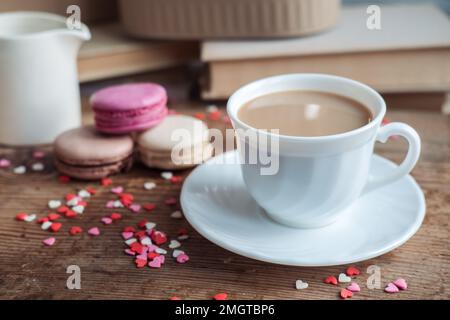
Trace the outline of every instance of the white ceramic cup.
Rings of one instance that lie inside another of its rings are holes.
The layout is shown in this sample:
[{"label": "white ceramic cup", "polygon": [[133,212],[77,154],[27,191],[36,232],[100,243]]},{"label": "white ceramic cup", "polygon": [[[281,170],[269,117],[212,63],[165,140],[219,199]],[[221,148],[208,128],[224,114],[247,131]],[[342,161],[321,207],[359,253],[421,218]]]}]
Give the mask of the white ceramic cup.
[{"label": "white ceramic cup", "polygon": [[[230,97],[227,106],[227,110],[233,125],[237,132],[239,152],[242,156],[245,143],[244,136],[238,133],[246,130],[254,131],[263,137],[269,138],[272,133],[250,127],[238,118],[238,111],[246,102],[260,96],[276,92],[292,90],[308,90],[331,93],[352,98],[369,108],[373,116],[373,120],[364,126],[354,130],[334,135],[311,137],[277,135],[279,143],[279,169],[275,175],[261,175],[262,163],[250,164],[241,163],[242,173],[249,192],[256,201],[274,221],[293,227],[312,228],[327,225],[337,220],[340,214],[362,194],[396,181],[409,173],[415,165],[419,157],[421,145],[419,136],[414,129],[404,123],[392,123],[381,126],[387,108],[382,97],[373,89],[361,83],[345,78],[321,74],[287,74],[258,80],[241,88]],[[370,176],[369,172],[375,141],[386,142],[390,136],[403,136],[409,143],[408,153],[401,165],[386,176]]]}]

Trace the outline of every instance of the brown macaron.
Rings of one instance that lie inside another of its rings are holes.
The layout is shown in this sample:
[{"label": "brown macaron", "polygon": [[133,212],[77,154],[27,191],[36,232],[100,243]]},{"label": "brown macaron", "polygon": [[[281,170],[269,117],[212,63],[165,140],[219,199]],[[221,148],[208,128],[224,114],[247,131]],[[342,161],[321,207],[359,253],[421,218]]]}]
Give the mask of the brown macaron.
[{"label": "brown macaron", "polygon": [[115,174],[122,172],[127,171],[131,168],[133,160],[133,141],[131,137],[127,135],[117,136],[110,136],[99,133],[92,126],[88,126],[70,130],[63,133],[56,139],[54,144],[55,162],[56,167],[60,173],[67,175],[71,177],[86,180],[97,180]]}]

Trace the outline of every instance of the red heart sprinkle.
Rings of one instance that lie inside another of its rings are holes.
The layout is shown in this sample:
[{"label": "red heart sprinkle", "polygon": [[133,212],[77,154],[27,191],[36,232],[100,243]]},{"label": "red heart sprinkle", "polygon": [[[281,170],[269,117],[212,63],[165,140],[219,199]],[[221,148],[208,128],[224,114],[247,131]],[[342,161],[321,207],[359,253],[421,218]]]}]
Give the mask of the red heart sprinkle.
[{"label": "red heart sprinkle", "polygon": [[139,253],[137,254],[142,254],[144,246],[138,242],[135,242],[130,245],[130,249],[134,252]]},{"label": "red heart sprinkle", "polygon": [[329,276],[325,278],[324,281],[325,284],[330,284],[337,285],[338,283],[337,278],[333,276]]},{"label": "red heart sprinkle", "polygon": [[126,226],[123,230],[123,232],[133,232],[133,233],[135,232],[135,228],[131,226]]},{"label": "red heart sprinkle", "polygon": [[108,178],[104,178],[102,179],[101,180],[101,185],[104,186],[108,186],[112,185],[113,182],[112,179]]},{"label": "red heart sprinkle", "polygon": [[360,270],[353,266],[351,266],[347,268],[346,273],[349,276],[356,276],[360,274]]},{"label": "red heart sprinkle", "polygon": [[65,184],[69,182],[70,182],[70,178],[69,176],[61,175],[58,178],[59,182],[63,184]]},{"label": "red heart sprinkle", "polygon": [[61,216],[58,214],[54,213],[50,213],[48,216],[48,218],[50,221],[54,221],[60,218]]},{"label": "red heart sprinkle", "polygon": [[151,236],[152,241],[158,246],[163,244],[167,242],[167,237],[164,232],[158,231],[154,231]]},{"label": "red heart sprinkle", "polygon": [[180,176],[173,176],[170,180],[172,184],[180,184],[183,180],[184,179]]},{"label": "red heart sprinkle", "polygon": [[148,259],[152,260],[153,259],[158,256],[159,256],[159,254],[154,252],[151,252],[147,254],[148,258]]},{"label": "red heart sprinkle", "polygon": [[147,203],[149,204],[144,204],[143,207],[145,210],[149,212],[155,209],[156,207],[156,205],[152,203]]},{"label": "red heart sprinkle", "polygon": [[206,117],[206,115],[202,113],[197,113],[193,116],[196,118],[200,120],[204,120]]},{"label": "red heart sprinkle", "polygon": [[59,223],[55,222],[57,223],[52,223],[52,226],[51,224],[50,228],[52,232],[57,232],[61,229],[62,225],[63,224]]},{"label": "red heart sprinkle", "polygon": [[140,220],[142,221],[138,222],[138,226],[141,228],[145,228],[145,226],[148,222],[148,220],[144,219],[145,220]]},{"label": "red heart sprinkle", "polygon": [[146,231],[144,230],[140,230],[142,231],[139,231],[135,233],[135,237],[139,238],[140,239],[146,237]]},{"label": "red heart sprinkle", "polygon": [[58,208],[57,211],[59,213],[65,214],[63,213],[65,213],[70,209],[66,206],[62,206]]},{"label": "red heart sprinkle", "polygon": [[213,299],[216,300],[227,300],[228,296],[227,293],[219,293],[215,295],[214,295]]},{"label": "red heart sprinkle", "polygon": [[65,200],[68,201],[69,201],[77,197],[77,195],[75,194],[69,194],[65,195]]},{"label": "red heart sprinkle", "polygon": [[175,198],[169,198],[165,200],[165,204],[168,205],[173,205],[177,204],[177,199]]},{"label": "red heart sprinkle", "polygon": [[40,218],[37,220],[37,223],[41,224],[50,220],[48,219],[50,218],[44,217]]},{"label": "red heart sprinkle", "polygon": [[73,218],[77,216],[77,213],[76,212],[72,210],[69,210],[65,212],[65,217],[68,218]]},{"label": "red heart sprinkle", "polygon": [[341,288],[340,295],[342,299],[345,299],[350,298],[354,295],[353,294],[351,291],[344,288],[342,290]]},{"label": "red heart sprinkle", "polygon": [[80,206],[87,207],[87,205],[88,205],[86,201],[80,200],[82,201],[78,201],[77,205]]},{"label": "red heart sprinkle", "polygon": [[23,213],[18,213],[15,218],[16,220],[21,221],[25,221],[25,220],[28,216],[27,214],[22,212]]},{"label": "red heart sprinkle", "polygon": [[118,213],[112,213],[110,216],[111,219],[114,220],[118,220],[122,218],[122,215]]},{"label": "red heart sprinkle", "polygon": [[81,227],[77,226],[74,226],[70,228],[69,233],[72,235],[76,235],[82,233],[82,231],[83,231]]},{"label": "red heart sprinkle", "polygon": [[97,191],[95,191],[97,190],[91,187],[89,187],[85,190],[89,192],[89,194],[94,195],[95,195]]},{"label": "red heart sprinkle", "polygon": [[147,262],[146,260],[140,259],[135,259],[135,263],[137,268],[144,268],[142,267],[146,266]]}]

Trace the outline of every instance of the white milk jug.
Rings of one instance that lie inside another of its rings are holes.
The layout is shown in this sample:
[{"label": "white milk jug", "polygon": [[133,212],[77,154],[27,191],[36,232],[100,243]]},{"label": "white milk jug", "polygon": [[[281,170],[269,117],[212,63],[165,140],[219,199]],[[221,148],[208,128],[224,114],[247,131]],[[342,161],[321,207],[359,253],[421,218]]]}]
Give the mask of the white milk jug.
[{"label": "white milk jug", "polygon": [[56,136],[64,131],[81,125],[81,116],[80,99],[77,69],[77,55],[82,43],[92,37],[88,29],[83,23],[79,29],[70,30],[66,25],[66,18],[48,13],[32,12],[0,13],[0,144],[15,145],[51,144]]}]

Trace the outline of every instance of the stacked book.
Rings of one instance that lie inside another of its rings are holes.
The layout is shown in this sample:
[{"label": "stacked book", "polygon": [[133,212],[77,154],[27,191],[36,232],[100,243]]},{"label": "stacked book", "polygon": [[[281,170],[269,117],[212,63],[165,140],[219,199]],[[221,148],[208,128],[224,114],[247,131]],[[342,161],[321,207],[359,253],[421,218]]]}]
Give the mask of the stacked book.
[{"label": "stacked book", "polygon": [[274,75],[288,73],[327,73],[351,78],[367,84],[384,93],[393,92],[450,92],[450,21],[447,15],[432,5],[382,5],[381,10],[381,29],[369,30],[366,22],[369,17],[366,6],[344,7],[339,25],[330,31],[311,36],[298,38],[265,40],[221,41],[207,41],[202,44],[201,59],[208,65],[207,74],[203,80],[202,96],[206,99],[225,99],[241,86],[257,79]]}]

